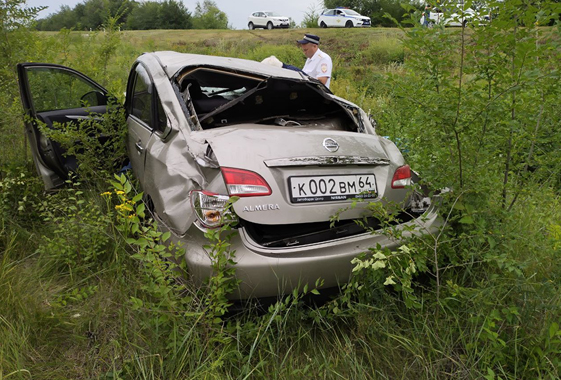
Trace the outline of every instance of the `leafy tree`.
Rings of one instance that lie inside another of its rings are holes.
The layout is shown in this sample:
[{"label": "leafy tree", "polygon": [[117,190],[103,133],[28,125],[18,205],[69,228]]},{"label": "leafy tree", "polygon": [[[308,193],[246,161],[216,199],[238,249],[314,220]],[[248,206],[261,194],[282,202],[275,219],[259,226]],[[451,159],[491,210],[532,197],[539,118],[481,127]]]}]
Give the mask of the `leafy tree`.
[{"label": "leafy tree", "polygon": [[226,14],[219,9],[214,1],[210,0],[204,0],[203,3],[197,2],[193,19],[193,29],[228,29],[228,19]]},{"label": "leafy tree", "polygon": [[62,5],[59,12],[50,15],[44,19],[39,20],[37,23],[37,29],[47,31],[52,31],[59,30],[63,28],[68,28],[66,29],[74,28],[79,29],[76,26],[78,22],[77,20],[76,13],[70,7],[66,5]]},{"label": "leafy tree", "polygon": [[318,26],[318,20],[321,13],[321,9],[320,11],[316,6],[312,4],[313,5],[309,5],[307,10],[304,14],[304,18],[302,22],[301,21],[301,26],[305,28],[313,28]]},{"label": "leafy tree", "polygon": [[188,29],[192,26],[191,15],[183,4],[175,0],[166,0],[163,2],[147,1],[135,6],[128,18],[127,25],[129,29],[139,30],[162,29]]},{"label": "leafy tree", "polygon": [[191,28],[192,23],[191,16],[187,9],[182,2],[174,0],[166,0],[161,3],[160,12],[158,15],[158,17],[160,24],[160,29],[187,29]]},{"label": "leafy tree", "polygon": [[37,30],[60,30],[64,28],[71,29],[71,28],[80,30],[85,29],[95,30],[101,27],[104,21],[109,17],[116,16],[118,24],[122,24],[126,22],[129,14],[136,3],[134,0],[87,0],[82,3],[77,4],[73,9],[67,6],[61,6],[60,11],[51,15],[44,19],[38,21],[37,26]]},{"label": "leafy tree", "polygon": [[558,28],[541,28],[539,23],[546,23],[560,12],[559,3],[541,4],[539,8],[521,1],[492,3],[498,16],[485,26],[473,25],[452,30],[440,26],[433,28],[418,27],[405,31],[404,45],[408,52],[404,71],[389,81],[394,90],[396,105],[399,109],[390,125],[402,123],[404,128],[395,135],[407,135],[416,144],[408,160],[430,176],[430,181],[440,187],[448,187],[474,196],[472,200],[478,208],[486,201],[498,203],[507,211],[523,197],[530,182],[558,181],[560,164],[557,152],[561,144],[558,131],[560,83],[558,66],[559,58]]},{"label": "leafy tree", "polygon": [[137,30],[145,30],[158,29],[158,20],[157,16],[159,12],[160,3],[153,1],[146,1],[134,7],[129,16],[126,24],[128,29]]},{"label": "leafy tree", "polygon": [[401,5],[403,1],[399,0],[379,0],[380,10],[371,14],[370,15],[373,25],[377,25],[389,27],[394,27],[395,23],[390,19],[385,16],[388,14],[394,19],[398,20],[402,20],[406,13],[404,9]]}]

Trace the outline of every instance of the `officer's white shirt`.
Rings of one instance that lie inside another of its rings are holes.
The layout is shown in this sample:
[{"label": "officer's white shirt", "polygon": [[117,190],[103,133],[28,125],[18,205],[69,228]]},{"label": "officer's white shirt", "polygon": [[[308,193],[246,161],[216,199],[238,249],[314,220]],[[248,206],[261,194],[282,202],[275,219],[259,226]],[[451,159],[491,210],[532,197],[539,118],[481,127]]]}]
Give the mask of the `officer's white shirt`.
[{"label": "officer's white shirt", "polygon": [[312,57],[307,59],[305,64],[302,70],[307,74],[315,78],[324,77],[329,77],[325,86],[329,88],[332,69],[332,61],[329,55],[323,52],[319,48]]}]

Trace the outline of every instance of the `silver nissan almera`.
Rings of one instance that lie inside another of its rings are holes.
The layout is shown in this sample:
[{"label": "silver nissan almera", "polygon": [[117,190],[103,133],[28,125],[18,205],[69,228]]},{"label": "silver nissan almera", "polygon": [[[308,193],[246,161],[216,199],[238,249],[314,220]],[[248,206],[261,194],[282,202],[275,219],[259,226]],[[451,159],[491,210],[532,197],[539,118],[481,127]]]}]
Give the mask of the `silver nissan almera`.
[{"label": "silver nissan almera", "polygon": [[[396,248],[410,235],[433,233],[440,224],[434,202],[412,190],[412,172],[393,142],[376,134],[374,122],[358,106],[336,96],[317,80],[302,73],[249,60],[161,51],[140,55],[132,67],[127,86],[125,108],[128,129],[127,148],[131,166],[160,229],[172,232],[172,241],[185,243],[187,267],[194,281],[201,284],[213,273],[204,231],[221,227],[231,196],[237,199],[231,206],[231,216],[237,219],[235,235],[230,242],[235,255],[237,277],[241,282],[233,298],[278,296],[322,278],[324,287],[333,287],[348,282],[352,268],[351,259],[375,246]],[[82,74],[64,66],[36,63],[18,64],[22,101],[29,115],[52,127],[54,123],[70,122],[105,112],[108,94],[104,88]],[[26,126],[38,172],[48,189],[60,186],[76,164],[72,157],[64,154],[59,146],[41,134],[35,122],[28,120]],[[400,210],[393,227],[404,231],[398,239],[382,233],[380,223],[367,206],[374,202],[390,210]],[[36,83],[58,83],[53,87],[34,92]],[[365,222],[361,225],[354,221],[359,218]]]}]

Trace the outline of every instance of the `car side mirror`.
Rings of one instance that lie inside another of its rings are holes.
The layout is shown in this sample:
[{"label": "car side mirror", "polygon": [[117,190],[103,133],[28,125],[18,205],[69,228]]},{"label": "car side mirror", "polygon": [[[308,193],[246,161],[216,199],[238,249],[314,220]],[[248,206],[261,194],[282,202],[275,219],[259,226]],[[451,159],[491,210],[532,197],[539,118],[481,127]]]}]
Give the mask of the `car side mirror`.
[{"label": "car side mirror", "polygon": [[80,102],[83,107],[94,106],[107,105],[107,96],[101,92],[93,90],[93,91],[88,92],[85,94],[80,98]]}]

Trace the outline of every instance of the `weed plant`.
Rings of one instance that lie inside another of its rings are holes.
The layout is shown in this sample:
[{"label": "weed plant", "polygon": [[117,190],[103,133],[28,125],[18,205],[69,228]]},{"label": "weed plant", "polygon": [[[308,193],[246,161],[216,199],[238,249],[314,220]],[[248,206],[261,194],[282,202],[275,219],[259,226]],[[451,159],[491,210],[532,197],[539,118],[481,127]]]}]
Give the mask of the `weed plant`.
[{"label": "weed plant", "polygon": [[[284,296],[263,311],[248,304],[240,314],[227,315],[236,253],[228,251],[227,230],[217,232],[209,248],[215,255],[216,278],[204,288],[193,287],[180,258],[186,248],[165,244],[169,236],[156,229],[131,178],[113,175],[111,169],[85,155],[82,176],[54,194],[45,194],[33,171],[25,146],[13,64],[28,60],[62,63],[81,70],[118,94],[123,94],[128,69],[138,53],[155,48],[235,56],[259,60],[271,54],[298,66],[304,60],[293,43],[305,31],[192,31],[116,32],[118,26],[109,18],[105,32],[32,33],[27,27],[0,30],[13,49],[3,46],[0,101],[2,106],[0,180],[0,378],[21,379],[256,379],[557,379],[561,377],[561,319],[560,280],[561,221],[558,162],[559,28],[539,26],[560,11],[549,1],[539,9],[515,3],[497,3],[499,17],[486,27],[347,30],[321,30],[322,43],[336,62],[331,90],[369,110],[378,122],[379,133],[396,140],[408,160],[433,189],[443,188],[441,212],[444,227],[439,233],[409,240],[401,249],[391,252],[374,247],[355,260],[354,276],[335,298],[316,303],[306,301],[322,296],[321,282]],[[75,139],[79,130],[68,130],[57,139]]]}]

